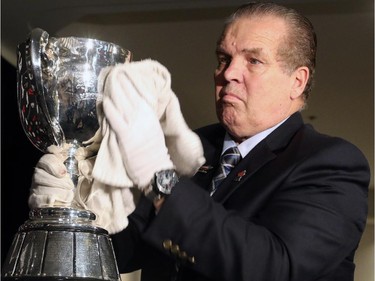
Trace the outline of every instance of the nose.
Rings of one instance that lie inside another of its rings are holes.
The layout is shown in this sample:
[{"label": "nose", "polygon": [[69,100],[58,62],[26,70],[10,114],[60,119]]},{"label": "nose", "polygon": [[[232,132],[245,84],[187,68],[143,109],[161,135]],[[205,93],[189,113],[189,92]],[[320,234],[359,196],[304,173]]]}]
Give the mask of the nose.
[{"label": "nose", "polygon": [[224,70],[224,76],[225,80],[230,81],[242,82],[243,72],[243,67],[244,67],[240,60],[238,59],[233,58],[229,64]]}]

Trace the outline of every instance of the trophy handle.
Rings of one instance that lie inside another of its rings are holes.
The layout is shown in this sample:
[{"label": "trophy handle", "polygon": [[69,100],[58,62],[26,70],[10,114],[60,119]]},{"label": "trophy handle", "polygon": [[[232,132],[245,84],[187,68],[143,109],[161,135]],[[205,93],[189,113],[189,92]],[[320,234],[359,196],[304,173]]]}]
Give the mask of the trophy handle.
[{"label": "trophy handle", "polygon": [[[45,88],[43,81],[42,59],[45,59],[44,63],[48,65],[48,58],[45,58],[45,48],[49,40],[49,34],[40,28],[36,28],[31,31],[29,39],[25,42],[18,45],[18,56],[17,67],[18,91],[17,95],[21,123],[25,132],[31,143],[41,151],[45,153],[47,149],[50,145],[62,145],[65,139],[63,131],[60,125],[51,116],[51,112],[56,115],[54,109],[48,106],[47,90]],[[78,178],[78,172],[77,161],[74,157],[74,154],[79,145],[74,142],[68,152],[68,157],[64,163],[75,185],[77,184]]]},{"label": "trophy handle", "polygon": [[39,104],[49,125],[49,137],[53,144],[57,145],[61,145],[65,139],[63,130],[56,120],[51,119],[51,112],[49,111],[54,110],[48,107],[47,96],[46,98],[47,93],[43,81],[42,60],[45,56],[45,48],[48,43],[49,39],[49,34],[45,31],[39,28],[36,28],[31,31],[30,36],[30,49],[31,69],[34,73],[35,85],[38,93],[37,98],[38,97]]},{"label": "trophy handle", "polygon": [[49,137],[49,130],[47,122],[40,107],[37,96],[38,94],[35,81],[34,73],[31,66],[30,47],[30,38],[24,42],[18,45],[17,52],[17,100],[18,104],[20,121],[26,135],[32,144],[41,151],[44,153],[50,142]]}]

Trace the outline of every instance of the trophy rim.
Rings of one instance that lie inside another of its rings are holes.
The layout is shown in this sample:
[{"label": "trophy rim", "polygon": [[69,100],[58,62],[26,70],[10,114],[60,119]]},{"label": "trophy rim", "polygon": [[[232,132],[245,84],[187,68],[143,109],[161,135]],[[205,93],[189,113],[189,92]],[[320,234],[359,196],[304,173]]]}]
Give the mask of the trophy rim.
[{"label": "trophy rim", "polygon": [[[97,39],[92,37],[76,36],[61,36],[59,37],[53,37],[51,38],[62,39],[67,39],[72,38],[70,39],[85,40],[91,40],[97,42],[99,42],[114,46],[124,51],[125,51],[126,57],[128,61],[131,61],[132,60],[133,52],[128,49],[123,47],[117,43],[108,41],[107,40]],[[49,38],[50,36],[50,34],[46,31],[41,28],[38,27],[33,29],[30,34],[34,34],[32,33],[35,32],[35,34],[42,34],[40,35],[47,34]]]}]

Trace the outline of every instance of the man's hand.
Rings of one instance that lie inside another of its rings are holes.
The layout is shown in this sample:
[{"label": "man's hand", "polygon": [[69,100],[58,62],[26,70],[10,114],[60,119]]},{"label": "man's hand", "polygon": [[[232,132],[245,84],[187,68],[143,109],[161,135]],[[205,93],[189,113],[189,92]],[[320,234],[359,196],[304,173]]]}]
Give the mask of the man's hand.
[{"label": "man's hand", "polygon": [[165,197],[160,197],[162,198],[157,198],[153,201],[154,209],[155,207],[155,212],[158,213],[162,206],[165,200]]},{"label": "man's hand", "polygon": [[[115,135],[126,172],[134,185],[143,190],[149,187],[152,178],[157,171],[171,169],[174,167],[167,149],[163,132],[156,113],[149,103],[145,101],[140,90],[134,86],[139,84],[134,81],[139,76],[131,77],[125,65],[112,68],[108,73],[104,84],[102,105],[105,118],[102,122],[106,122]],[[147,91],[152,92],[153,88],[142,88],[142,92]],[[153,104],[156,104],[156,97],[154,97],[155,101]]]},{"label": "man's hand", "polygon": [[95,162],[95,157],[79,160],[78,164],[80,175],[76,188],[71,179],[63,162],[64,158],[63,153],[59,153],[59,148],[52,149],[56,154],[51,153],[43,155],[36,166],[32,181],[31,193],[29,197],[29,204],[30,208],[50,207],[70,207],[89,210],[96,214],[96,219],[94,224],[105,229],[111,234],[118,232],[125,228],[128,224],[127,216],[134,210],[135,204],[132,191],[128,188],[122,188],[106,185],[95,180],[90,176]]},{"label": "man's hand", "polygon": [[37,164],[33,175],[31,189],[29,199],[29,208],[51,207],[54,206],[66,207],[70,206],[74,196],[74,185],[67,171],[62,159],[54,154],[45,154],[40,159]]}]

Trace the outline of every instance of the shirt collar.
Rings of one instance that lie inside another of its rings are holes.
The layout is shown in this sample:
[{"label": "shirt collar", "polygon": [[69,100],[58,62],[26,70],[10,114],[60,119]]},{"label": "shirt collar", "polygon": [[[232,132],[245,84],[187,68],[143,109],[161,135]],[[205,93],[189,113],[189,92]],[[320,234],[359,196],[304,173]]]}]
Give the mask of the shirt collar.
[{"label": "shirt collar", "polygon": [[238,145],[231,137],[228,132],[226,132],[224,140],[222,154],[229,148],[236,146],[237,146],[240,152],[242,158],[243,158],[260,142],[265,138],[273,131],[288,119],[289,117],[280,122],[274,126],[259,133],[249,138]]}]

